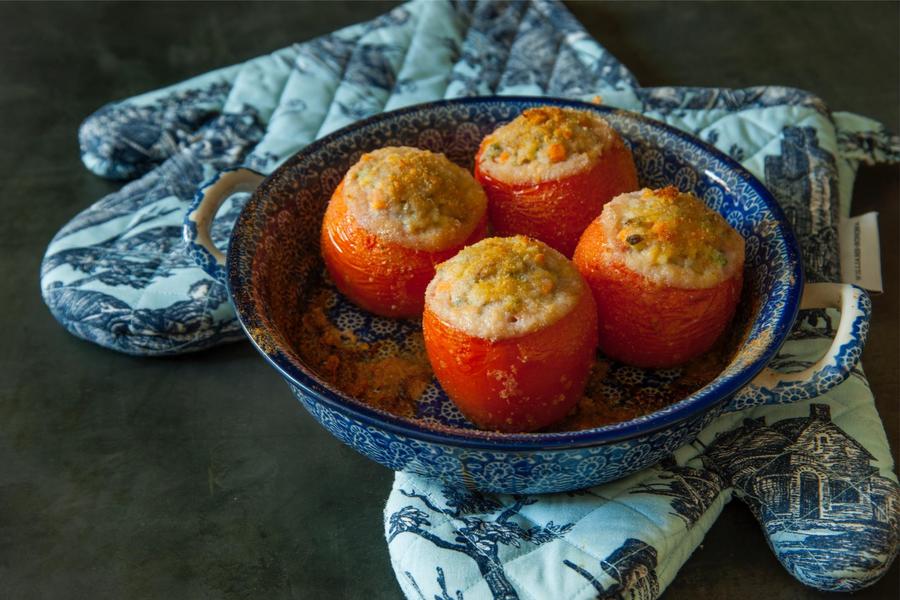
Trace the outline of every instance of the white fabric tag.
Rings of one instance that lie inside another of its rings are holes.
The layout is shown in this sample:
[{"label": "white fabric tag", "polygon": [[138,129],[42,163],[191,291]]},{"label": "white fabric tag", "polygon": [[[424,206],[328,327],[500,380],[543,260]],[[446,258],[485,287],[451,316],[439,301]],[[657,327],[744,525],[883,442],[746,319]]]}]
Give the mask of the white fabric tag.
[{"label": "white fabric tag", "polygon": [[843,282],[857,285],[870,291],[883,292],[882,282],[877,212],[870,212],[862,215],[841,220],[839,226],[839,236],[841,275]]}]

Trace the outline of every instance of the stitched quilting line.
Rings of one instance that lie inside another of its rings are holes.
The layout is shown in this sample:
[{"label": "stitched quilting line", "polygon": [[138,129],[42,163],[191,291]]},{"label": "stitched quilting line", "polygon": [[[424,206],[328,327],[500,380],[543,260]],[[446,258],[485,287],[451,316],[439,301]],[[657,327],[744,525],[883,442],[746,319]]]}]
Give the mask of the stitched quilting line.
[{"label": "stitched quilting line", "polygon": [[[547,73],[544,83],[540,86],[543,93],[547,93],[550,88],[551,83],[560,59],[561,49],[567,41],[567,36],[564,34],[559,34],[555,40],[555,46],[553,54],[554,59]],[[538,12],[541,12],[538,7]]]},{"label": "stitched quilting line", "polygon": [[[508,53],[506,62],[497,83],[497,90],[510,87],[505,81],[511,71],[507,68],[514,56],[525,51],[520,47],[528,42],[527,32],[523,24],[527,24],[531,21],[540,21],[540,12],[534,2],[531,2],[519,22]],[[557,31],[553,31],[555,47],[554,58],[550,64],[547,72],[535,70],[536,78],[534,82],[542,92],[546,92],[556,64],[559,58],[558,52],[564,36]]]},{"label": "stitched quilting line", "polygon": [[[296,62],[300,57],[299,48],[292,61],[292,65],[289,71],[284,84],[279,94],[278,100],[269,120],[270,125],[276,119],[287,113],[280,109],[286,101],[290,100],[285,98],[292,82],[297,76]],[[267,130],[259,141],[247,154],[245,159],[254,155],[257,148],[265,145],[271,135],[278,135],[281,133],[276,130]],[[303,46],[305,44],[300,44],[295,47]],[[321,126],[321,122],[317,128]],[[339,62],[341,57],[338,57]]]},{"label": "stitched quilting line", "polygon": [[[457,49],[457,54],[461,55],[462,48],[464,47],[472,31],[472,27],[475,13],[475,9],[471,10],[457,10],[457,15],[460,20],[461,28],[459,36],[460,41],[460,45]],[[447,98],[447,92],[453,80],[453,76],[456,66],[462,62],[462,56],[450,66],[443,84],[443,88],[438,97],[443,98]]]},{"label": "stitched quilting line", "polygon": [[[495,73],[489,67],[486,72],[494,77],[490,80],[484,79],[484,83],[490,92],[496,92],[506,68],[509,57],[509,43],[502,43],[506,36],[498,38],[495,31],[491,36],[490,23],[499,21],[502,17],[489,18],[485,13],[489,13],[495,6],[504,6],[505,15],[514,13],[515,27],[499,32],[504,34],[511,30],[513,39],[520,28],[522,19],[526,11],[524,7],[530,4],[525,2],[510,2],[504,5],[482,0],[477,3],[474,9],[462,43],[462,47],[481,47],[480,38],[484,38],[490,41],[492,49],[496,50],[498,45],[501,50],[506,49],[507,53]],[[454,81],[454,76],[466,62],[464,56],[451,66],[447,89]],[[484,55],[479,55],[481,70],[479,74],[483,79],[485,75]],[[448,97],[446,88],[443,97]],[[519,11],[517,15],[512,11]]]},{"label": "stitched quilting line", "polygon": [[[579,517],[576,523],[580,523],[599,510],[603,509],[606,503],[612,503],[625,508],[641,517],[652,527],[657,529],[659,535],[652,537],[653,541],[661,540],[668,545],[668,540],[682,533],[681,529],[687,530],[679,518],[673,516],[671,521],[679,523],[674,530],[668,533],[658,525],[643,512],[617,498],[629,492],[624,490],[610,498],[597,494],[592,493],[593,496],[606,501],[604,505],[599,506]],[[578,544],[573,543],[568,537],[564,536],[557,539],[572,548],[586,555],[600,564],[603,560],[593,552]],[[505,562],[500,563],[501,568],[512,564],[541,549],[541,546],[537,546]],[[521,518],[535,527],[540,525],[525,513],[518,513]],[[513,577],[503,568],[509,579]],[[580,594],[587,586],[576,592]],[[703,514],[708,513],[709,508]],[[710,506],[714,504],[715,500]]]},{"label": "stitched quilting line", "polygon": [[[347,74],[351,66],[357,63],[363,63],[362,55],[367,45],[359,43],[365,36],[374,31],[383,27],[383,23],[388,19],[386,14],[369,22],[366,28],[356,40],[354,48],[345,64],[339,81],[334,90],[323,120],[316,132],[315,140],[323,135],[322,129],[332,115],[338,93],[347,86],[353,85],[347,81]],[[402,5],[387,14],[393,14],[398,11],[408,11],[412,18],[418,23],[419,14],[418,10],[409,12],[408,5]],[[381,113],[392,93],[388,90],[377,109],[373,110],[371,114]],[[406,59],[412,38],[412,33],[406,46],[402,50],[404,54],[398,64],[402,64]],[[392,67],[392,73],[396,85],[398,71]]]},{"label": "stitched quilting line", "polygon": [[[426,8],[422,8],[423,5],[419,5],[419,10],[414,13],[414,22],[413,31],[409,39],[409,42],[406,47],[403,58],[399,62],[394,78],[394,82],[391,88],[388,92],[387,97],[382,109],[387,105],[397,92],[398,85],[400,84],[400,76],[411,57],[411,49],[415,44],[416,40],[423,36],[422,30],[426,27],[426,22],[421,13]],[[433,0],[434,4],[438,3]]]},{"label": "stitched quilting line", "polygon": [[[641,517],[658,530],[660,535],[655,536],[654,540],[661,540],[667,545],[666,550],[671,552],[685,542],[677,542],[673,547],[668,541],[673,538],[682,536],[690,530],[676,517],[672,517],[672,523],[678,522],[676,529],[668,533],[659,526],[643,512],[618,499],[634,488],[624,488],[621,492],[609,498],[590,491],[591,495],[600,499],[623,506]],[[536,546],[517,556],[507,562],[493,561],[495,568],[502,568],[508,579],[518,582],[518,579],[504,570],[505,565],[510,565],[539,550],[541,546]],[[562,537],[557,539],[600,564],[603,560],[584,547],[573,543],[568,537]],[[723,493],[727,493],[727,489],[722,489],[697,522],[706,517],[715,506],[725,505],[721,499]],[[454,524],[455,520],[441,509],[441,515],[457,534],[462,535]],[[538,526],[537,522],[527,514],[516,513],[521,519],[532,526]],[[598,506],[578,518],[576,522],[580,522],[588,518],[595,512],[603,508],[603,506]],[[411,484],[414,490],[432,498],[433,496],[426,494]],[[468,590],[481,581],[476,581],[465,590]],[[575,594],[579,594],[589,586],[585,586]],[[408,545],[404,554],[410,550]]]},{"label": "stitched quilting line", "polygon": [[[488,561],[496,567],[502,568],[502,564],[480,549],[473,539],[467,537],[454,523],[455,518],[437,503],[431,502],[434,507],[438,509],[440,516],[442,516],[447,524],[449,524],[453,531],[462,537],[466,537],[477,552],[488,559]],[[435,497],[423,491],[415,485],[409,477],[408,481],[414,492],[426,497],[431,501]],[[437,529],[434,524],[431,529]]]},{"label": "stitched quilting line", "polygon": [[[179,119],[173,120],[167,111],[160,110],[153,113],[150,122],[159,127],[164,137],[164,153],[156,163],[163,162],[182,148],[176,141],[174,131],[189,133],[190,129],[199,128],[223,108],[229,93],[220,93],[211,97],[212,101],[207,100],[199,105],[204,107],[203,116],[197,123],[191,123],[191,128],[183,128]],[[200,87],[196,85],[196,79],[206,78],[207,73],[184,81],[171,87],[170,91],[145,104],[135,103],[132,98],[121,100],[113,103],[107,110],[122,112],[150,106],[164,107],[172,102],[174,97],[189,91],[201,91],[220,84],[232,86],[239,70],[237,64],[220,70],[228,72],[204,82]],[[101,143],[110,144],[121,141],[145,157],[151,157],[146,149],[129,138],[122,136],[118,128],[111,130],[104,130],[96,137]],[[106,170],[139,168],[140,162],[128,161],[118,161],[85,151],[84,156],[89,156],[112,167]],[[97,112],[103,111],[102,106],[98,111],[88,117],[82,124],[79,131],[87,127],[93,129],[92,121],[96,119]],[[148,122],[145,118],[140,122]],[[103,116],[109,117],[108,113]]]},{"label": "stitched quilting line", "polygon": [[[607,503],[613,503],[627,508],[647,521],[662,534],[656,537],[659,539],[666,540],[679,534],[677,530],[667,534],[662,528],[650,519],[642,512],[620,500],[617,499],[635,488],[625,488],[617,494],[609,498],[601,495],[593,494],[600,498],[605,499]],[[574,543],[567,537],[563,540],[571,546],[588,555],[598,561],[602,560],[585,547]],[[579,518],[579,522],[591,517],[591,515],[604,507],[602,504]],[[723,489],[717,496],[697,522],[706,515],[718,499],[727,490]],[[678,517],[672,516],[672,522],[676,522],[687,530],[682,521]]]},{"label": "stitched quilting line", "polygon": [[[499,569],[505,573],[504,564],[510,564],[522,557],[538,550],[541,546],[536,546],[517,556],[507,563],[502,562],[499,558],[495,559],[480,550],[471,538],[468,538],[478,552],[483,556],[488,559],[492,565],[491,572]],[[450,526],[455,533],[466,538],[465,534],[455,525],[456,519],[444,509],[440,507],[438,503],[432,502],[433,506],[438,509],[440,514]],[[535,527],[539,526],[537,522],[527,515],[520,512],[515,514],[525,522]],[[434,500],[434,496],[423,491],[419,488],[408,478],[409,484],[413,491]],[[583,550],[573,545],[564,537],[558,538],[558,540],[568,543],[571,546],[582,551],[586,554],[590,554]],[[479,578],[462,591],[464,593],[480,582]],[[405,550],[404,555],[410,551],[410,546],[407,546]],[[437,525],[432,525],[433,529],[437,528]],[[591,555],[596,560],[601,560]],[[593,509],[589,514],[597,509]]]},{"label": "stitched quilting line", "polygon": [[[336,73],[337,77],[330,91],[330,96],[328,100],[326,109],[322,111],[322,116],[315,128],[314,139],[318,139],[321,135],[321,130],[329,115],[337,92],[346,75],[347,69],[354,54],[354,51],[349,44],[340,47],[350,50],[338,58],[340,66],[340,71]],[[353,42],[352,48],[355,48],[356,44],[361,37],[372,30],[373,26],[372,22],[368,22],[368,27],[364,26],[358,34],[350,38]],[[337,37],[337,31],[327,35],[331,38]]]},{"label": "stitched quilting line", "polygon": [[[513,44],[508,44],[504,46],[508,48],[503,62],[501,67],[498,71],[498,75],[495,81],[491,84],[489,84],[494,91],[498,90],[500,85],[507,70],[512,53],[511,50]],[[515,40],[520,30],[526,15],[530,9],[531,3],[529,2],[529,8],[520,11],[517,17],[515,28],[515,34],[512,39]],[[513,2],[512,6],[517,6],[517,4]]]},{"label": "stitched quilting line", "polygon": [[[729,88],[696,87],[686,86],[662,86],[658,87],[640,87],[636,88],[638,100],[641,104],[641,113],[661,99],[653,96],[668,90],[682,91],[687,90],[700,94],[713,91],[705,107],[690,107],[682,105],[665,107],[656,109],[671,112],[690,110],[715,110],[741,111],[750,108],[769,108],[786,106],[808,108],[831,120],[827,108],[821,99],[805,91],[783,86],[754,86],[735,89]],[[766,90],[785,90],[795,92],[797,96],[777,102],[770,100],[768,104],[762,105],[755,104],[760,96],[765,94]],[[748,96],[735,103],[733,94],[729,100],[727,95],[734,92],[744,93]],[[716,103],[723,98],[722,105],[716,108]]]},{"label": "stitched quilting line", "polygon": [[[828,564],[821,560],[818,554],[805,545],[804,541],[795,540],[795,543],[799,545],[801,551],[807,555],[810,561],[816,565],[813,568],[823,575],[828,576],[830,570],[822,566]],[[774,545],[767,530],[763,529],[764,537],[778,560],[785,568],[789,572],[793,574],[802,581],[806,582],[801,571],[791,568],[786,559],[775,550]]]},{"label": "stitched quilting line", "polygon": [[[568,36],[579,35],[591,40],[596,45],[600,53],[596,60],[600,60],[602,56],[611,56],[609,52],[586,32],[581,24],[561,2],[555,3],[542,0],[534,0],[534,6],[545,18],[551,18],[555,15],[561,20],[566,21],[571,30],[562,37],[562,44],[570,44]],[[620,80],[624,85],[626,89],[634,90],[640,87],[639,83],[629,69],[616,59],[616,63],[619,67],[621,76]],[[557,53],[554,65],[548,84],[552,81],[559,57]],[[594,81],[592,85],[598,85],[598,81]]]},{"label": "stitched quilting line", "polygon": [[[477,4],[469,11],[460,11],[466,19],[460,36],[461,42],[460,50],[468,46],[470,47],[474,45],[474,38],[477,34],[477,29],[473,26],[476,21],[476,17],[481,5]],[[453,83],[455,74],[464,61],[461,51],[460,56],[458,60],[451,65],[446,82],[442,97],[447,98],[447,93],[451,84]]]}]

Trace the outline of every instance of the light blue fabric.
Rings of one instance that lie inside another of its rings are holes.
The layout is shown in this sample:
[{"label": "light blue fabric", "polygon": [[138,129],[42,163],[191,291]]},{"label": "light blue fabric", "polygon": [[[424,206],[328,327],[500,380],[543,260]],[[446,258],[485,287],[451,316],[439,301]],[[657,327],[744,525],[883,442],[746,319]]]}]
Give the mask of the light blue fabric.
[{"label": "light blue fabric", "polygon": [[[625,67],[591,38],[561,4],[550,0],[527,2],[461,2],[417,0],[374,20],[161,90],[105,106],[84,123],[80,135],[84,164],[100,176],[135,180],[75,217],[51,242],[41,270],[44,298],[56,318],[76,335],[126,353],[156,355],[193,351],[242,337],[221,286],[192,264],[181,248],[181,221],[197,186],[220,170],[242,164],[268,172],[308,142],[370,114],[432,99],[487,94],[541,94],[589,100],[598,94],[606,104],[641,112],[699,136],[734,157],[766,183],[796,227],[810,281],[838,280],[837,222],[847,213],[857,164],[899,159],[900,145],[876,123],[853,114],[831,113],[816,96],[786,87],[738,89],[641,88]],[[398,473],[385,512],[385,531],[398,583],[409,598],[657,597],[668,585],[732,496],[740,497],[757,515],[779,560],[804,583],[824,589],[856,590],[881,576],[897,551],[899,495],[887,441],[861,370],[822,399],[724,416],[665,464],[614,483],[577,493],[525,498],[479,495]],[[810,312],[777,359],[785,369],[807,366],[824,347],[836,314]],[[221,248],[241,205],[237,198],[223,208],[212,235]]]}]

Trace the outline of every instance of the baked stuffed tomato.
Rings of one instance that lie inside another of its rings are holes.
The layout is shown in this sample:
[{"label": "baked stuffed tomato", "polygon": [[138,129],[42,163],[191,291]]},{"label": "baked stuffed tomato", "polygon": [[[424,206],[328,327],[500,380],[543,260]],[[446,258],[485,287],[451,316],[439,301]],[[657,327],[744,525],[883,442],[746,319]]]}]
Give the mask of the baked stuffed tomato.
[{"label": "baked stuffed tomato", "polygon": [[387,317],[416,317],[422,314],[426,285],[434,277],[435,265],[455,255],[462,247],[486,237],[486,195],[469,172],[448,160],[444,155],[409,147],[387,147],[365,154],[347,173],[333,194],[325,213],[321,233],[321,252],[328,271],[338,289],[355,303],[368,311]]},{"label": "baked stuffed tomato", "polygon": [[601,215],[585,230],[575,251],[573,261],[590,286],[597,306],[599,327],[599,349],[608,356],[634,366],[661,368],[676,366],[709,350],[731,321],[741,293],[744,259],[744,239],[718,214],[693,195],[668,187],[660,190],[646,190],[620,195],[605,206]]},{"label": "baked stuffed tomato", "polygon": [[615,130],[603,119],[591,111],[552,107],[540,107],[526,110],[513,121],[497,129],[483,140],[475,159],[475,176],[488,195],[490,220],[497,236],[523,234],[541,240],[570,258],[584,229],[601,211],[604,204],[617,195],[638,189],[636,170],[631,153]]},{"label": "baked stuffed tomato", "polygon": [[468,247],[438,267],[436,275],[427,288],[423,324],[425,346],[432,369],[446,393],[471,421],[483,429],[511,432],[533,431],[563,418],[581,398],[595,356],[597,340],[596,308],[588,286],[570,261],[544,243],[522,236],[506,238],[489,238]]}]

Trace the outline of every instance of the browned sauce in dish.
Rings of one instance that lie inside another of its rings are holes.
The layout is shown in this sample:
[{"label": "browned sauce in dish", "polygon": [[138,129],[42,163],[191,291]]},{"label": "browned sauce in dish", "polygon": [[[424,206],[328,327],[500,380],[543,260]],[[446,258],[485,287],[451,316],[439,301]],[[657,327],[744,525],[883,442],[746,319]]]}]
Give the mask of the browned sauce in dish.
[{"label": "browned sauce in dish", "polygon": [[[323,282],[301,311],[302,317],[295,321],[289,341],[301,360],[331,386],[375,408],[401,417],[415,418],[418,400],[434,378],[425,351],[421,331],[418,327],[400,344],[389,339],[369,344],[358,340],[352,330],[339,328],[328,319],[328,312],[337,300],[337,294],[330,283]],[[680,367],[673,383],[659,387],[643,385],[634,378],[635,369],[623,372],[621,367],[601,356],[596,359],[584,396],[566,418],[550,427],[547,431],[572,431],[588,429],[628,420],[651,413],[687,397],[713,380],[728,364],[745,332],[736,330],[719,341],[712,350]],[[629,386],[629,379],[636,380]]]}]

